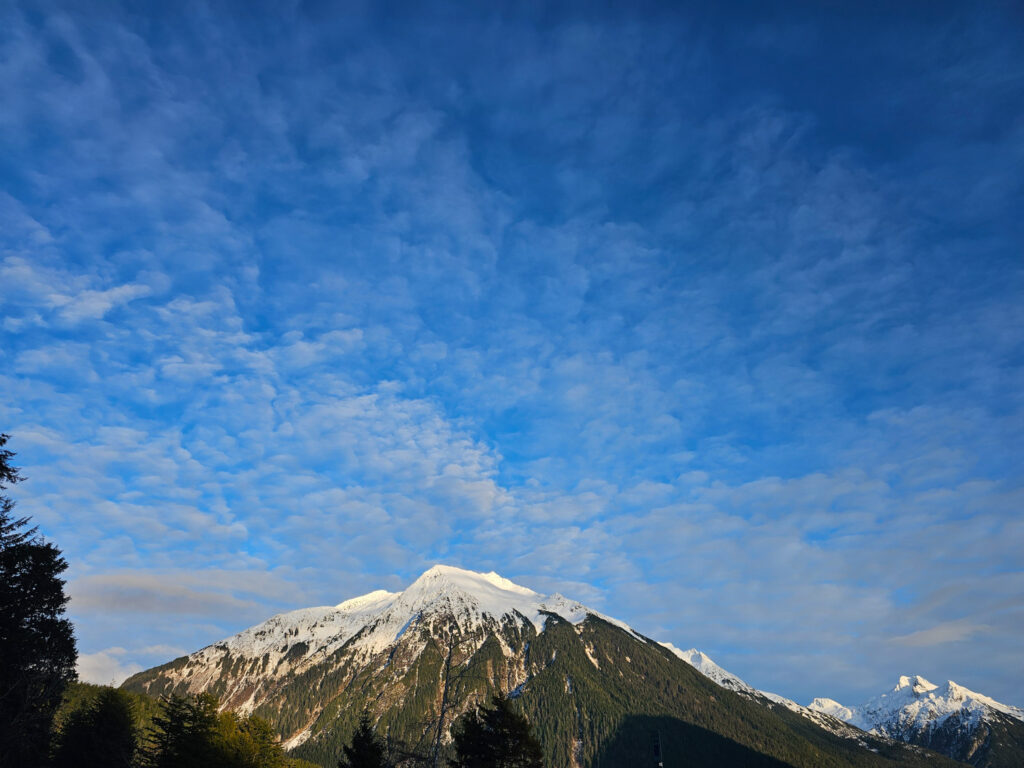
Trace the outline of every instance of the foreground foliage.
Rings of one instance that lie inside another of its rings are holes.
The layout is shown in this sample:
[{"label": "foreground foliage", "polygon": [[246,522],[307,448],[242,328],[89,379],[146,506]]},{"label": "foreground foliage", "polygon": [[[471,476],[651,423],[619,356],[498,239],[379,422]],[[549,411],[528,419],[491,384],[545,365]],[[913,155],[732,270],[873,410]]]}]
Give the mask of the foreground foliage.
[{"label": "foreground foliage", "polygon": [[450,768],[544,768],[542,746],[532,735],[529,722],[521,715],[513,711],[507,698],[496,695],[492,697],[492,708],[481,708],[462,717],[454,730],[454,743],[455,755],[449,762]]},{"label": "foreground foliage", "polygon": [[[13,516],[14,501],[0,492],[0,659],[0,767],[5,768],[34,768],[45,762],[50,740],[51,725],[67,684],[75,678],[76,648],[71,623],[63,616],[68,599],[64,592],[65,582],[59,577],[68,567],[59,549],[39,536],[36,528],[28,527],[28,519]],[[0,433],[0,491],[20,481],[18,469],[10,464],[14,453],[4,448],[9,436]]]},{"label": "foreground foliage", "polygon": [[163,710],[154,720],[154,729],[142,751],[140,763],[145,768],[286,768],[288,762],[272,728],[266,721],[253,717],[241,717],[232,712],[218,712],[218,700],[210,694],[199,694],[194,696],[172,696],[163,701]]},{"label": "foreground foliage", "polygon": [[375,733],[369,711],[364,709],[360,717],[359,723],[353,736],[351,743],[343,747],[343,756],[338,763],[338,768],[385,768],[388,764],[386,753],[386,746],[382,739]]},{"label": "foreground foliage", "polygon": [[71,686],[56,719],[52,762],[53,768],[213,768],[310,768],[311,764],[286,756],[274,730],[264,719],[218,711],[218,700],[211,695],[173,696],[158,700],[139,694],[100,686],[77,683]]},{"label": "foreground foliage", "polygon": [[110,688],[101,690],[89,701],[79,708],[70,710],[56,735],[53,762],[54,768],[133,768],[138,744],[139,730],[132,700],[127,694]]}]

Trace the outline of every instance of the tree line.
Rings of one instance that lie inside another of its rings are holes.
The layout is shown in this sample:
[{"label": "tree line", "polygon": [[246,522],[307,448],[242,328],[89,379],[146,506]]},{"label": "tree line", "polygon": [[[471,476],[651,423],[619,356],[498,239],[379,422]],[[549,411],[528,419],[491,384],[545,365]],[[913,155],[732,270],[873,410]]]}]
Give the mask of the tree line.
[{"label": "tree line", "polygon": [[[6,448],[10,436],[0,433],[0,699],[0,768],[289,768],[313,765],[287,756],[273,727],[261,718],[220,710],[217,698],[207,693],[164,696],[155,707],[147,699],[105,686],[85,696],[74,686],[77,651],[72,624],[64,615],[68,600],[62,575],[69,567],[60,550],[42,537],[27,517],[14,516],[15,503],[4,491],[24,479],[12,462],[15,454]],[[495,695],[489,707],[479,707],[463,715],[453,727],[452,756],[446,761],[451,768],[543,768],[542,751],[525,718],[513,711],[507,698]],[[342,747],[338,768],[388,768],[419,763],[415,755],[393,749],[375,731],[369,711],[364,711],[350,742]]]},{"label": "tree line", "polygon": [[[271,724],[260,718],[220,710],[218,699],[209,693],[164,696],[158,701],[112,688],[79,684],[73,687],[72,701],[58,711],[48,758],[50,768],[304,768],[313,765],[287,756]],[[514,711],[506,697],[494,696],[489,707],[479,707],[461,716],[453,730],[452,756],[445,761],[448,768],[543,768],[542,752],[526,718]],[[369,710],[364,710],[349,743],[343,745],[337,768],[396,768],[400,766],[429,766],[433,759],[406,751],[377,734]]]},{"label": "tree line", "polygon": [[49,756],[49,768],[225,768],[299,768],[305,764],[287,758],[270,723],[255,717],[243,717],[232,712],[220,711],[217,699],[209,694],[163,697],[150,712],[139,710],[153,701],[112,688],[85,686],[91,690],[67,712],[62,712],[54,729]]},{"label": "tree line", "polygon": [[[490,707],[478,707],[466,713],[456,721],[453,731],[452,756],[446,761],[449,768],[543,768],[544,764],[541,745],[533,735],[528,720],[513,710],[507,697],[494,695]],[[432,759],[428,757],[418,757],[394,748],[375,732],[369,712],[364,709],[350,744],[344,746],[337,768],[393,768],[398,765],[431,765]]]}]

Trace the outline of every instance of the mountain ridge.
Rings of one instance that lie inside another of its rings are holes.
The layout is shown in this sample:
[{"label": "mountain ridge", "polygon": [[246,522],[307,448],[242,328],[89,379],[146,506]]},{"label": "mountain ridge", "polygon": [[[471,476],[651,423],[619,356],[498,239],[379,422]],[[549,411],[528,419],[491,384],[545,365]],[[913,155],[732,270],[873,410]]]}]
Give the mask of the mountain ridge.
[{"label": "mountain ridge", "polygon": [[867,732],[939,750],[953,758],[979,766],[1024,764],[1024,708],[1004,704],[949,680],[943,685],[937,685],[918,675],[899,677],[895,687],[857,707],[846,707],[831,699],[814,699],[809,708],[841,719]]},{"label": "mountain ridge", "polygon": [[723,688],[679,657],[679,650],[653,641],[623,623],[558,594],[546,596],[498,576],[438,565],[428,570],[401,592],[378,590],[329,606],[286,612],[200,650],[129,678],[123,687],[155,695],[212,692],[227,706],[270,719],[294,755],[332,766],[361,709],[371,709],[378,728],[403,760],[437,763],[448,748],[451,728],[458,718],[496,692],[516,692],[514,704],[536,724],[550,766],[611,765],[651,746],[644,725],[659,722],[667,750],[685,751],[695,765],[717,765],[722,753],[756,764],[809,768],[823,766],[943,765],[940,757],[855,731],[856,738],[760,703]]},{"label": "mountain ridge", "polygon": [[670,644],[663,644],[679,657],[722,687],[755,699],[759,697],[784,707],[843,737],[857,739],[859,735],[848,728],[907,743],[934,749],[954,759],[983,767],[1024,765],[1024,709],[1002,703],[951,681],[941,687],[918,675],[900,677],[894,688],[858,707],[847,707],[830,698],[816,698],[806,707],[777,694],[757,689],[723,668],[698,649],[681,651]]}]

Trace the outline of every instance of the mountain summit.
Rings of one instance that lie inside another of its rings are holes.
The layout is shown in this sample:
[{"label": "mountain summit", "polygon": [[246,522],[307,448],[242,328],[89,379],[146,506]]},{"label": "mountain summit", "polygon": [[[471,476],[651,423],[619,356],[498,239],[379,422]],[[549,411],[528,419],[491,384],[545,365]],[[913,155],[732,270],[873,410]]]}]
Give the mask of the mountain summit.
[{"label": "mountain summit", "polygon": [[847,707],[830,698],[815,698],[806,708],[780,695],[756,689],[718,665],[705,654],[695,649],[682,651],[665,642],[665,647],[716,683],[751,700],[781,706],[814,722],[819,726],[839,736],[856,740],[863,738],[862,731],[880,737],[929,748],[981,768],[1017,768],[1024,764],[1024,709],[1002,703],[949,681],[941,687],[920,676],[901,676],[892,690],[873,699],[860,707]]},{"label": "mountain summit", "polygon": [[868,732],[937,750],[957,759],[979,766],[1024,764],[1024,709],[1001,703],[949,680],[941,687],[920,676],[901,676],[894,688],[858,707],[845,707],[830,699],[815,699],[808,708],[836,717]]},{"label": "mountain summit", "polygon": [[[198,651],[194,660],[216,665],[224,654],[265,660],[261,677],[279,677],[306,666],[342,647],[366,657],[383,651],[401,639],[404,634],[420,625],[430,626],[437,621],[452,622],[462,634],[494,630],[504,623],[528,623],[537,632],[542,632],[547,616],[556,615],[572,624],[578,624],[589,615],[598,616],[631,632],[626,625],[559,595],[545,596],[493,573],[480,573],[445,565],[435,565],[420,576],[404,591],[396,593],[378,590],[345,601],[337,605],[302,609],[275,616],[230,638]],[[259,703],[259,687],[252,687],[240,679],[236,688],[228,687],[223,694],[232,706],[249,712]],[[249,694],[241,699],[243,690]]]},{"label": "mountain summit", "polygon": [[588,613],[596,613],[577,602],[567,600],[559,595],[545,596],[502,577],[495,572],[481,573],[445,565],[435,565],[420,576],[403,592],[392,596],[393,600],[384,611],[392,622],[384,624],[391,627],[396,620],[403,627],[437,611],[450,611],[464,631],[471,631],[487,623],[516,617],[528,620],[538,631],[542,629],[546,614],[557,614],[574,624],[582,621]]},{"label": "mountain summit", "polygon": [[[365,708],[369,710],[395,761],[404,765],[444,764],[454,722],[496,693],[506,693],[530,720],[552,768],[629,765],[652,756],[652,733],[657,734],[658,752],[666,764],[763,766],[767,768],[834,766],[948,765],[943,758],[869,735],[821,715],[811,719],[776,705],[695,650],[685,652],[650,640],[623,623],[560,595],[543,595],[499,576],[436,564],[399,593],[379,590],[336,604],[287,612],[186,656],[129,678],[123,687],[154,695],[212,692],[225,706],[269,719],[294,755],[332,767]],[[827,720],[850,732],[818,727]]]}]

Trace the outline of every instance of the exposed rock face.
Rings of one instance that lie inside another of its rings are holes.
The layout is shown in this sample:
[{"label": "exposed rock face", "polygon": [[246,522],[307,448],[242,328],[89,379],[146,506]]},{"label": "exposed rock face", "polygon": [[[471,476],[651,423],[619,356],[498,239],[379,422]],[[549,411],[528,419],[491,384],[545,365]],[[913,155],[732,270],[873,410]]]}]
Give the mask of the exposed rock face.
[{"label": "exposed rock face", "polygon": [[[558,595],[544,596],[497,576],[436,565],[401,593],[378,591],[335,605],[285,613],[197,652],[129,678],[124,687],[154,695],[206,691],[217,694],[225,706],[265,717],[278,729],[292,754],[332,767],[364,708],[370,709],[395,758],[411,764],[443,764],[452,725],[460,715],[499,691],[509,694],[530,720],[544,747],[549,767],[632,765],[652,749],[651,732],[658,734],[666,765],[684,760],[687,765],[840,766],[945,765],[943,758],[874,738],[816,712],[815,717],[865,737],[841,738],[783,707],[766,706],[762,694],[734,679],[697,651],[689,663],[678,652],[644,637],[626,625]],[[735,682],[734,690],[720,687],[692,666],[693,659],[721,672],[722,683]]]},{"label": "exposed rock face", "polygon": [[847,708],[829,699],[816,699],[809,708],[840,718],[866,731],[935,750],[958,760],[982,767],[1024,765],[1024,709],[1004,704],[950,681],[939,687],[920,676],[902,676],[892,690],[873,699],[859,707]]}]

